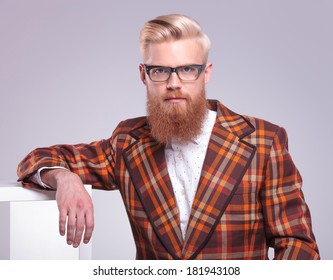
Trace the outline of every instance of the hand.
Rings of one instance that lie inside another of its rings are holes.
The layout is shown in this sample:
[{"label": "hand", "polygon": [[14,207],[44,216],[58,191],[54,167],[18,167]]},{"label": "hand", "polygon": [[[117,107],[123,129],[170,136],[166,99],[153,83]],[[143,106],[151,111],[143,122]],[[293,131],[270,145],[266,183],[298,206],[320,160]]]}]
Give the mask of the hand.
[{"label": "hand", "polygon": [[59,232],[63,237],[66,233],[66,223],[67,225],[67,244],[71,245],[75,248],[78,247],[81,241],[84,232],[83,242],[88,243],[91,238],[94,226],[94,217],[92,199],[84,187],[82,182],[79,176],[65,169],[53,169],[42,171],[41,177],[43,182],[51,186],[56,189],[56,196],[59,212]]}]

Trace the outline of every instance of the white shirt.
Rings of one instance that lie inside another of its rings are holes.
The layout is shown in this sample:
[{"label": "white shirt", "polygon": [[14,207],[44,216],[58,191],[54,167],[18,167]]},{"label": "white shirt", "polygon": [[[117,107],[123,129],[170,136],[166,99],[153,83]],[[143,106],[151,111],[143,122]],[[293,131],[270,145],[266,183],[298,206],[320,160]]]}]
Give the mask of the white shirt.
[{"label": "white shirt", "polygon": [[169,175],[173,188],[174,193],[177,203],[180,220],[181,230],[184,239],[193,201],[196,193],[201,174],[203,163],[205,158],[210,137],[216,118],[216,112],[209,110],[203,123],[201,134],[197,136],[195,140],[187,143],[181,143],[174,141],[166,145],[165,152],[166,161]]},{"label": "white shirt", "polygon": [[[166,145],[165,152],[166,161],[169,175],[172,185],[178,208],[182,234],[184,239],[192,205],[198,185],[204,160],[206,155],[208,145],[210,137],[216,118],[216,112],[209,110],[203,123],[201,134],[197,136],[195,140],[187,143],[181,143],[174,141]],[[51,187],[43,183],[40,176],[40,172],[44,169],[61,168],[62,167],[41,167],[34,176],[36,182],[43,187],[52,189]]]}]

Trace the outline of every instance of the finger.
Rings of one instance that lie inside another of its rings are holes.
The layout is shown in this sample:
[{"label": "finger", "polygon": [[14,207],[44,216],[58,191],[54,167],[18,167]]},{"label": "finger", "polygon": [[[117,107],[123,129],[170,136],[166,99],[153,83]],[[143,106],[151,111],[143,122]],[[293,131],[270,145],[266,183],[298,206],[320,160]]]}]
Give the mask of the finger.
[{"label": "finger", "polygon": [[87,211],[86,216],[85,214],[85,219],[86,227],[84,237],[84,243],[88,243],[90,240],[93,232],[94,226],[94,218],[93,211]]},{"label": "finger", "polygon": [[69,245],[73,244],[74,238],[74,233],[76,225],[76,216],[74,212],[72,211],[70,211],[68,215],[67,228],[67,244]]},{"label": "finger", "polygon": [[82,214],[78,214],[76,218],[76,225],[74,238],[73,245],[74,248],[78,247],[81,241],[84,229],[85,223],[85,218],[83,212]]},{"label": "finger", "polygon": [[59,232],[61,236],[64,236],[66,232],[66,226],[67,214],[67,210],[60,210],[59,213]]}]

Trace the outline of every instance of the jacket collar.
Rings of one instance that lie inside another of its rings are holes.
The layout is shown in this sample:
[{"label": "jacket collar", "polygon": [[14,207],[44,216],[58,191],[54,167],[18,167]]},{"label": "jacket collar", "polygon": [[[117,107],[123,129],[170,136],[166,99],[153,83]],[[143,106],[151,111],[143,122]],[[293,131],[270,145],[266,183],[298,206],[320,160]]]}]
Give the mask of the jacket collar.
[{"label": "jacket collar", "polygon": [[164,145],[152,138],[149,127],[146,121],[142,123],[131,131],[130,135],[137,140],[133,144],[123,151],[123,155],[132,180],[138,193],[149,220],[153,227],[160,241],[168,252],[176,259],[193,259],[198,255],[213,233],[249,165],[255,153],[255,147],[243,140],[244,137],[252,133],[255,129],[245,118],[231,111],[216,100],[209,100],[208,105],[211,110],[217,111],[217,116],[208,147],[196,195],[192,207],[185,239],[182,239],[180,224],[176,202],[166,164],[164,150]]}]

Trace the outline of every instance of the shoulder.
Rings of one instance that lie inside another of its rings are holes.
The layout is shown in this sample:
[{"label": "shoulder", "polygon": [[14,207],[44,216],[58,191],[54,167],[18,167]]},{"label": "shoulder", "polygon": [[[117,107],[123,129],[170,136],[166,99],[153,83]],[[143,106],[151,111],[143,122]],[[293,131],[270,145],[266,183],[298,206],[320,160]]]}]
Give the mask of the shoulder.
[{"label": "shoulder", "polygon": [[248,137],[251,139],[255,142],[259,144],[260,143],[266,145],[264,146],[279,145],[288,147],[288,136],[286,131],[285,128],[277,124],[275,124],[271,122],[260,118],[248,116],[243,116],[254,128],[254,132]]},{"label": "shoulder", "polygon": [[252,135],[252,137],[267,138],[274,138],[275,134],[279,131],[284,131],[284,129],[278,125],[264,119],[256,117],[240,114],[231,110],[218,101],[213,100],[209,103],[214,106],[215,103],[215,107],[210,107],[217,111],[217,121],[220,122],[223,127],[242,138],[249,135]]},{"label": "shoulder", "polygon": [[113,134],[113,135],[122,134],[128,134],[133,130],[135,130],[141,127],[147,126],[147,118],[144,116],[140,116],[142,117],[138,117],[124,120],[119,123],[116,128]]},{"label": "shoulder", "polygon": [[264,132],[270,134],[270,133],[274,133],[274,134],[282,127],[277,124],[271,122],[267,120],[260,118],[251,116],[243,115],[243,117],[248,123],[252,125],[257,132],[257,133],[261,133]]}]

